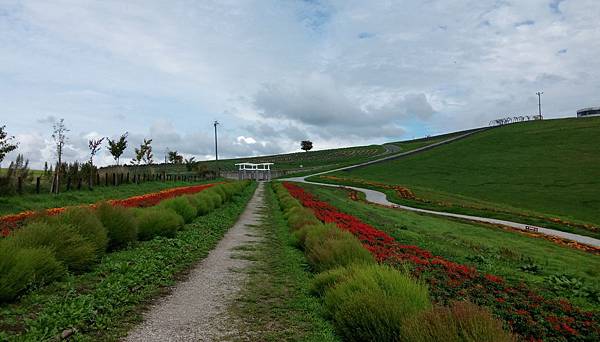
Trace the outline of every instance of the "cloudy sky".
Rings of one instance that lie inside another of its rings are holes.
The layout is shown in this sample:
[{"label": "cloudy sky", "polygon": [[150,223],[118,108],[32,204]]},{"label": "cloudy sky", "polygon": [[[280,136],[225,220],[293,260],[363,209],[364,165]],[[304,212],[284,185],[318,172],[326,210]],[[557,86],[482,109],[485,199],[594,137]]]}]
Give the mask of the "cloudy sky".
[{"label": "cloudy sky", "polygon": [[[374,1],[264,0],[172,1],[0,0],[0,123],[21,142],[19,150],[37,166],[54,159],[50,129],[54,120],[63,117],[70,132],[66,160],[86,160],[88,138],[105,136],[114,137],[128,130],[131,145],[138,145],[144,137],[154,139],[155,157],[162,158],[167,148],[201,159],[213,158],[213,120],[219,120],[221,156],[245,156],[297,151],[301,139],[311,139],[317,149],[394,141],[485,125],[492,119],[510,114],[536,114],[538,89],[543,91],[544,114],[549,118],[573,116],[578,108],[600,104],[600,0],[452,0]],[[103,151],[98,160],[103,164],[110,163],[111,158]]]}]

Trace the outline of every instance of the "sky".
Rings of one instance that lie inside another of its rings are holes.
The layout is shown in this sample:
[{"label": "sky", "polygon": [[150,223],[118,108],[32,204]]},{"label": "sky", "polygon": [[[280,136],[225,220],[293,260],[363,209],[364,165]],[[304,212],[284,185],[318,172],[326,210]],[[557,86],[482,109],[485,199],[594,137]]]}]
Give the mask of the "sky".
[{"label": "sky", "polygon": [[[89,158],[88,139],[129,134],[129,147],[122,159],[129,160],[144,138],[152,138],[155,159],[162,160],[167,149],[201,160],[214,159],[214,119],[219,121],[219,158],[238,157],[299,151],[301,140],[312,140],[316,149],[384,143],[487,125],[493,119],[509,116],[537,114],[537,91],[542,91],[544,118],[573,117],[579,108],[600,105],[600,0],[480,0],[330,1],[308,0],[122,1],[54,0],[27,1],[0,0],[0,124],[20,142],[19,149],[6,157],[4,165],[22,152],[34,168],[57,160],[51,135],[53,122],[62,117],[70,130],[64,159],[84,161]],[[99,165],[112,164],[112,158],[104,147],[96,159]]]}]

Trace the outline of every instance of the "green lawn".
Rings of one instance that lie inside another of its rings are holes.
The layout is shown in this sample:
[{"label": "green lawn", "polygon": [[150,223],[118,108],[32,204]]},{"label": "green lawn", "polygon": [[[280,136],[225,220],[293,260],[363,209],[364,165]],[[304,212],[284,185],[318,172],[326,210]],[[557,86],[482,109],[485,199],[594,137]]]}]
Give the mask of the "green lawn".
[{"label": "green lawn", "polygon": [[[343,211],[351,214],[387,233],[402,243],[421,247],[454,262],[471,265],[483,272],[502,276],[512,283],[524,282],[549,296],[565,296],[580,306],[600,311],[600,256],[558,245],[547,240],[529,237],[516,232],[508,231],[490,226],[430,216],[358,202],[351,201],[343,190],[311,185],[302,184],[307,190]],[[552,276],[566,275],[574,282],[553,290],[557,285]],[[579,281],[582,288],[576,288]]]},{"label": "green lawn", "polygon": [[64,192],[58,195],[48,194],[29,194],[10,196],[0,196],[0,215],[12,214],[28,210],[36,210],[84,204],[92,204],[103,200],[128,198],[128,197],[150,193],[170,188],[216,182],[215,180],[200,182],[183,182],[179,181],[173,182],[149,182],[137,184],[126,184],[115,187],[111,186],[107,187],[100,186],[91,191],[87,190]]},{"label": "green lawn", "polygon": [[[488,216],[507,218],[531,215],[549,218],[559,218],[577,223],[600,226],[600,118],[551,120],[519,123],[478,133],[462,140],[421,153],[365,167],[331,174],[336,176],[405,186],[412,190],[416,196],[436,203],[443,202],[444,210],[480,215],[493,210],[504,212],[497,214],[488,212]],[[439,205],[402,200],[401,203],[440,209]],[[584,229],[575,229],[576,233],[587,233]]]},{"label": "green lawn", "polygon": [[265,186],[266,207],[263,213],[264,221],[256,228],[262,239],[261,243],[245,246],[239,250],[241,255],[255,261],[252,267],[248,270],[249,278],[241,295],[234,303],[231,310],[240,326],[238,330],[245,333],[249,340],[258,341],[338,341],[329,322],[324,319],[324,310],[318,298],[310,295],[309,288],[312,275],[309,271],[304,254],[292,245],[293,238],[280,209],[274,193],[270,186]]}]

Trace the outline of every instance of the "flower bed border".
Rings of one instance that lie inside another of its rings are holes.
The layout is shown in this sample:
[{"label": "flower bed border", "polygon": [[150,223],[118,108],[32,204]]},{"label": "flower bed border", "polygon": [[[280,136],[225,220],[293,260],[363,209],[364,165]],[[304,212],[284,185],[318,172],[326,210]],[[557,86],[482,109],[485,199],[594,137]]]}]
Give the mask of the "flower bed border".
[{"label": "flower bed border", "polygon": [[[156,205],[163,200],[188,194],[195,194],[222,182],[215,183],[189,186],[174,188],[163,190],[157,192],[134,196],[125,199],[113,200],[106,201],[111,204],[126,207],[148,207]],[[37,211],[25,211],[17,214],[11,214],[0,217],[0,236],[5,237],[9,235],[11,231],[17,228],[28,218],[36,215]],[[61,213],[70,207],[60,207],[42,210],[47,214],[52,216]],[[89,207],[95,208],[96,204],[90,204]]]}]

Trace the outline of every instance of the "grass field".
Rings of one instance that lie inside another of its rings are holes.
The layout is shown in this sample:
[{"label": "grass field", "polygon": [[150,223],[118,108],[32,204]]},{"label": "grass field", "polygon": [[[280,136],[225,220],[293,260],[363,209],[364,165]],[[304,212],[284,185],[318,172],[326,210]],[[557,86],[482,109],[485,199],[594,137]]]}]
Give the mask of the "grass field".
[{"label": "grass field", "polygon": [[263,240],[259,243],[247,246],[239,251],[242,257],[248,257],[255,261],[252,267],[248,270],[249,278],[241,295],[233,304],[231,310],[240,326],[239,330],[244,331],[251,340],[260,341],[336,341],[340,340],[334,335],[332,326],[324,317],[325,311],[318,299],[308,292],[313,275],[308,271],[307,263],[303,253],[293,246],[294,239],[281,212],[271,186],[265,186],[265,195],[266,203],[263,222],[256,227]]},{"label": "grass field", "polygon": [[[570,222],[600,226],[600,140],[600,118],[552,120],[520,123],[481,132],[462,140],[418,154],[357,169],[338,172],[331,175],[350,179],[347,183],[354,181],[371,181],[407,187],[418,197],[427,201],[414,201],[391,196],[391,200],[405,204],[460,213],[477,214],[517,220],[529,219],[533,223],[547,222],[552,218],[558,218]],[[600,233],[578,228],[566,227],[559,223],[555,228],[598,237]],[[536,216],[544,217],[541,221]]]},{"label": "grass field", "polygon": [[91,191],[87,190],[65,192],[58,195],[48,194],[26,194],[18,196],[0,196],[0,215],[12,214],[28,210],[36,210],[67,206],[83,204],[92,204],[103,200],[116,199],[121,199],[129,197],[181,186],[187,186],[197,184],[212,183],[216,180],[201,182],[183,182],[179,181],[173,182],[149,182],[137,184],[127,184],[114,187],[96,187]]},{"label": "grass field", "polygon": [[543,239],[532,238],[528,236],[494,227],[429,216],[352,201],[344,190],[303,184],[302,186],[323,200],[389,234],[403,244],[416,245],[454,262],[471,265],[483,272],[502,276],[510,282],[516,284],[522,281],[550,297],[561,296],[569,299],[579,306],[595,310],[600,309],[600,256],[558,245]]}]

